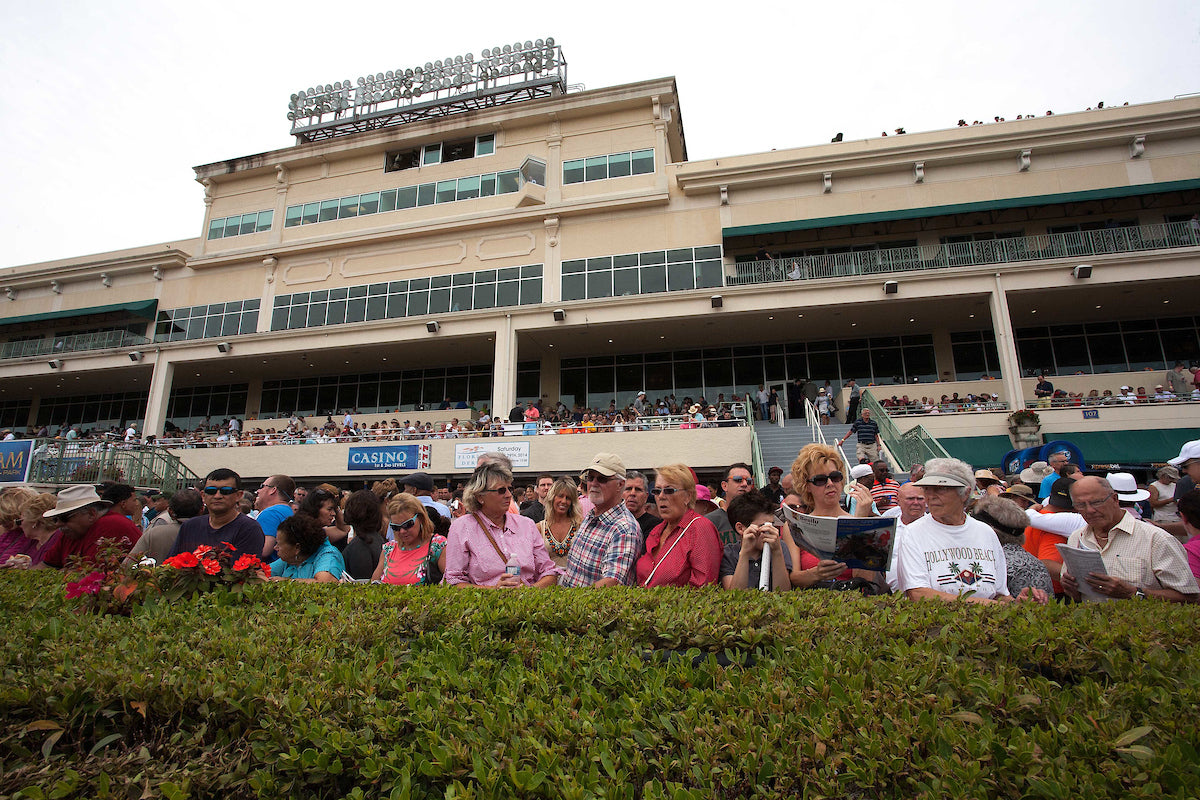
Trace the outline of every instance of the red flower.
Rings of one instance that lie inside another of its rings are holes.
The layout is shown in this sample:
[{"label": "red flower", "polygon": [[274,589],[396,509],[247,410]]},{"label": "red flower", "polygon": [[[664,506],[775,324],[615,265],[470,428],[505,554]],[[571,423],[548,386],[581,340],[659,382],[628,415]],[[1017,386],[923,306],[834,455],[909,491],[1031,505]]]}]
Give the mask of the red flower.
[{"label": "red flower", "polygon": [[262,571],[265,578],[270,578],[272,574],[270,563],[260,562],[260,566]]},{"label": "red flower", "polygon": [[66,589],[66,599],[75,599],[84,595],[90,595],[98,593],[103,583],[104,578],[104,574],[98,571],[94,571],[80,580],[75,582],[68,583]]},{"label": "red flower", "polygon": [[213,552],[213,547],[206,545],[199,545],[194,551],[194,555],[198,557],[202,557],[209,553]]},{"label": "red flower", "polygon": [[242,571],[257,568],[261,563],[258,557],[251,554],[242,554],[232,566],[235,571]]},{"label": "red flower", "polygon": [[215,575],[221,571],[221,564],[215,560],[210,559],[203,561],[202,567],[205,573],[209,575]]},{"label": "red flower", "polygon": [[185,552],[167,559],[163,563],[165,565],[177,568],[193,568],[199,566],[200,561],[195,554]]}]

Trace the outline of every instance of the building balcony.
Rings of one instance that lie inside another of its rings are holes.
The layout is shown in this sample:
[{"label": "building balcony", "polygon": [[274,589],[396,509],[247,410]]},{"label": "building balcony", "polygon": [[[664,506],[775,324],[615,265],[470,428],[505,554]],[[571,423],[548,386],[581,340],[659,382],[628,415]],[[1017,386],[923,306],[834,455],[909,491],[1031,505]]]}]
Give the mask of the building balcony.
[{"label": "building balcony", "polygon": [[54,356],[76,352],[146,346],[152,344],[148,338],[122,330],[118,330],[23,341],[11,341],[0,344],[0,359],[12,359],[42,356]]},{"label": "building balcony", "polygon": [[1055,259],[1084,259],[1094,256],[1195,247],[1200,246],[1200,236],[1185,222],[1119,227],[1088,231],[1004,238],[943,244],[867,250],[736,263],[734,275],[726,275],[726,284],[731,286],[911,272],[959,267],[1014,263]]}]

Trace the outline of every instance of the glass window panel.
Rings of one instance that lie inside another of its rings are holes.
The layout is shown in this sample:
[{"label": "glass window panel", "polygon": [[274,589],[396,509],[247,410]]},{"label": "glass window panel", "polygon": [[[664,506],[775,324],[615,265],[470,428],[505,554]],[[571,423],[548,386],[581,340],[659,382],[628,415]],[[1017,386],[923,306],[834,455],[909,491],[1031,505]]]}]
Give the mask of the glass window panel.
[{"label": "glass window panel", "polygon": [[337,401],[336,405],[338,409],[351,409],[358,406],[358,386],[355,384],[341,384],[338,388]]},{"label": "glass window panel", "polygon": [[335,412],[337,404],[337,385],[325,385],[318,388],[315,410],[317,414],[324,414],[328,415]]},{"label": "glass window panel", "polygon": [[450,288],[440,288],[429,291],[429,300],[428,313],[436,314],[439,313],[447,313],[450,309]]},{"label": "glass window panel", "polygon": [[562,277],[562,296],[565,301],[584,299],[586,298],[586,276],[583,274],[567,274]]},{"label": "glass window panel", "polygon": [[720,259],[722,255],[720,245],[716,246],[711,246],[699,247],[694,249],[695,257],[697,260],[708,259]]},{"label": "glass window panel", "polygon": [[346,299],[349,294],[348,288],[344,287],[329,289],[329,300],[337,300]]},{"label": "glass window panel", "polygon": [[315,291],[311,293],[309,298],[311,302],[324,302],[328,300],[330,294],[328,290],[322,290],[320,291]]},{"label": "glass window panel", "polygon": [[485,134],[476,137],[475,148],[475,156],[480,157],[490,155],[495,152],[495,134]]},{"label": "glass window panel", "polygon": [[[810,352],[808,357],[809,361],[809,373],[803,377],[822,382],[827,379],[835,381],[840,381],[837,352]],[[866,353],[862,352],[861,356],[865,361]],[[860,373],[860,377],[864,377],[866,373]]]},{"label": "glass window panel", "polygon": [[298,329],[306,327],[308,306],[293,306],[290,310],[288,329]]},{"label": "glass window panel", "polygon": [[219,219],[211,219],[207,238],[210,240],[222,238],[224,229],[225,222],[223,218]]},{"label": "glass window panel", "polygon": [[662,265],[655,266],[643,266],[640,270],[640,281],[641,293],[650,293],[665,292],[667,288],[666,266]]},{"label": "glass window panel", "polygon": [[694,399],[699,397],[703,386],[702,361],[680,361],[673,364],[674,384],[673,390],[678,400],[682,400],[686,396],[690,396]]},{"label": "glass window panel", "polygon": [[577,260],[562,261],[561,270],[564,275],[574,273],[586,271],[586,259],[577,259]]},{"label": "glass window panel", "polygon": [[692,261],[692,252],[691,248],[683,248],[679,249],[672,249],[667,251],[667,262],[670,264]]},{"label": "glass window panel", "polygon": [[256,227],[255,232],[261,232],[269,230],[272,226],[273,222],[273,210],[260,211],[256,216]]},{"label": "glass window panel", "polygon": [[612,260],[614,268],[631,267],[637,267],[639,262],[637,254],[628,254],[613,256]]},{"label": "glass window panel", "polygon": [[496,177],[495,173],[480,176],[480,197],[488,197],[496,194]]},{"label": "glass window panel", "polygon": [[651,251],[638,254],[641,266],[664,264],[666,263],[666,251]]},{"label": "glass window panel", "polygon": [[474,309],[480,309],[493,308],[496,304],[496,286],[493,282],[488,284],[476,285],[474,295]]},{"label": "glass window panel", "polygon": [[464,311],[472,310],[473,287],[469,286],[460,286],[452,288],[451,303],[451,312]]},{"label": "glass window panel", "polygon": [[[1129,370],[1121,335],[1113,334],[1089,335],[1088,340],[1094,372],[1104,372],[1125,371]],[[1022,367],[1026,368],[1026,363],[1022,361]]]},{"label": "glass window panel", "polygon": [[452,285],[457,286],[472,285],[474,282],[474,273],[468,273],[454,273],[453,278]]},{"label": "glass window panel", "polygon": [[408,304],[408,316],[417,316],[429,313],[429,291],[420,291],[410,292]]},{"label": "glass window panel", "polygon": [[441,142],[432,144],[425,145],[423,151],[422,164],[427,165],[438,164],[441,160]]},{"label": "glass window panel", "polygon": [[389,212],[396,209],[397,190],[393,189],[379,193],[378,213],[384,213]]},{"label": "glass window panel", "polygon": [[613,178],[628,176],[631,174],[631,154],[627,152],[623,153],[613,154],[608,157],[608,177]]},{"label": "glass window panel", "polygon": [[903,353],[906,380],[911,382],[914,377],[926,381],[933,380],[937,373],[935,351],[932,343],[906,346]]},{"label": "glass window panel", "polygon": [[534,158],[527,158],[523,163],[521,169],[521,174],[524,182],[542,186],[546,185],[545,175],[546,171],[546,166],[544,162]]},{"label": "glass window panel", "polygon": [[320,205],[320,212],[319,221],[322,222],[337,219],[339,207],[339,200],[335,199],[322,201]]},{"label": "glass window panel", "polygon": [[365,320],[366,310],[366,298],[355,298],[347,301],[346,323],[350,323],[361,322]]},{"label": "glass window panel", "polygon": [[600,257],[598,258],[591,258],[587,259],[587,268],[589,272],[596,271],[611,270],[611,258],[607,257]]},{"label": "glass window panel", "polygon": [[608,176],[608,156],[596,156],[585,159],[585,180],[590,181],[606,179]]},{"label": "glass window panel", "polygon": [[271,326],[271,330],[283,330],[287,328],[289,316],[289,307],[278,307],[273,310]]},{"label": "glass window panel", "polygon": [[735,385],[750,388],[764,382],[763,366],[761,357],[757,358],[749,358],[733,359]]},{"label": "glass window panel", "polygon": [[503,194],[516,192],[519,188],[519,173],[516,169],[508,171],[497,173],[497,194]]},{"label": "glass window panel", "polygon": [[695,288],[695,281],[692,263],[685,263],[683,264],[671,264],[667,265],[668,290],[673,291],[692,289]]},{"label": "glass window panel", "polygon": [[258,311],[250,311],[244,312],[240,315],[239,334],[247,334],[256,332],[258,320]]},{"label": "glass window panel", "polygon": [[411,208],[417,206],[417,199],[418,187],[405,187],[397,189],[396,208],[401,209]]},{"label": "glass window panel", "polygon": [[520,285],[518,281],[506,281],[500,282],[496,285],[496,296],[495,305],[499,307],[506,307],[518,305],[520,301]]},{"label": "glass window panel", "polygon": [[476,284],[494,282],[497,280],[497,271],[493,269],[494,270],[481,270],[474,273],[474,281]]},{"label": "glass window panel", "polygon": [[240,215],[226,218],[223,238],[227,238],[239,235],[240,233]]},{"label": "glass window panel", "polygon": [[367,287],[363,285],[358,285],[356,286],[348,287],[348,295],[350,299],[366,297],[367,293]]},{"label": "glass window panel", "polygon": [[460,200],[470,199],[479,197],[479,186],[480,180],[478,176],[466,177],[458,179],[457,186],[457,199]]},{"label": "glass window panel", "polygon": [[331,325],[338,324],[342,324],[346,322],[346,318],[347,300],[331,300],[328,305],[326,315],[326,324]]},{"label": "glass window panel", "polygon": [[576,159],[565,162],[563,166],[563,183],[566,185],[584,182],[585,176],[583,159]]},{"label": "glass window panel", "polygon": [[430,289],[430,278],[417,278],[410,281],[410,291]]},{"label": "glass window panel", "polygon": [[436,185],[431,183],[429,184],[423,184],[417,187],[417,198],[416,202],[417,206],[426,206],[434,204],[436,199]]},{"label": "glass window panel", "polygon": [[696,263],[695,267],[697,275],[697,286],[701,288],[714,288],[723,286],[723,271],[721,262],[713,260]]},{"label": "glass window panel", "polygon": [[246,214],[241,215],[240,234],[245,235],[250,234],[255,232],[258,224],[258,212]]},{"label": "glass window panel", "polygon": [[520,303],[523,305],[540,304],[542,301],[542,278],[532,278],[530,279],[523,279],[520,283]]},{"label": "glass window panel", "polygon": [[221,322],[220,336],[234,336],[239,334],[240,322],[240,314],[228,314],[219,318]]},{"label": "glass window panel", "polygon": [[[874,382],[878,384],[892,384],[904,382],[904,376],[903,361],[900,348],[872,348],[870,355],[871,368]],[[844,372],[848,377],[851,373]]]},{"label": "glass window panel", "polygon": [[445,181],[441,181],[436,184],[436,203],[454,202],[456,198],[456,180],[449,180]]},{"label": "glass window panel", "polygon": [[389,294],[406,293],[408,290],[408,281],[393,281],[388,284],[388,290]]},{"label": "glass window panel", "polygon": [[[287,208],[285,216],[285,228],[297,226],[301,224],[303,211],[303,206],[292,206]],[[210,234],[209,238],[213,238]]]},{"label": "glass window panel", "polygon": [[652,173],[654,170],[654,151],[651,149],[647,150],[643,150],[632,153],[632,171],[634,175]]},{"label": "glass window panel", "polygon": [[[704,383],[706,388],[710,390],[714,387],[732,386],[734,382],[733,373],[733,360],[728,358],[707,359],[703,362],[704,368]],[[707,398],[714,401],[714,398]]]},{"label": "glass window panel", "polygon": [[542,264],[535,264],[533,265],[527,265],[520,268],[521,272],[521,277],[525,278],[534,277],[542,277],[543,273]]},{"label": "glass window panel", "polygon": [[1193,362],[1199,350],[1196,328],[1190,329],[1171,330],[1163,333],[1163,344],[1167,363],[1172,366],[1179,360],[1187,364]]},{"label": "glass window panel", "polygon": [[380,193],[376,192],[374,193],[361,195],[359,199],[359,215],[375,214],[379,211],[380,201]]},{"label": "glass window panel", "polygon": [[613,288],[612,275],[611,271],[598,271],[596,272],[589,272],[587,276],[587,297],[594,298],[611,297]]},{"label": "glass window panel", "polygon": [[1091,369],[1086,337],[1081,336],[1061,336],[1053,339],[1053,345],[1057,370],[1059,374],[1068,374],[1078,372],[1090,373]]},{"label": "glass window panel", "polygon": [[[435,289],[440,288],[449,288],[452,284],[452,276],[448,275],[438,275],[428,279],[424,279],[424,284],[419,286],[415,284],[422,283],[420,279],[414,282],[414,288],[431,288]],[[472,282],[468,272],[467,277],[457,285],[468,284]],[[458,273],[462,275],[465,273]]]},{"label": "glass window panel", "polygon": [[387,294],[388,290],[388,284],[384,283],[380,283],[368,285],[367,290],[368,296],[374,296]]},{"label": "glass window panel", "polygon": [[1124,333],[1124,339],[1130,370],[1140,370],[1149,367],[1155,369],[1165,369],[1164,359],[1157,331],[1146,331],[1148,332]]},{"label": "glass window panel", "polygon": [[303,211],[302,220],[303,224],[311,224],[319,221],[320,204],[315,202],[313,203],[308,203],[303,206]]},{"label": "glass window panel", "polygon": [[613,285],[614,295],[619,296],[635,295],[639,293],[639,273],[637,268],[625,269],[615,270],[613,274]]},{"label": "glass window panel", "polygon": [[378,320],[386,318],[387,296],[377,296],[369,297],[367,302],[366,317],[367,320]]},{"label": "glass window panel", "polygon": [[400,404],[400,389],[401,383],[397,380],[384,381],[379,384],[378,397],[378,406],[379,410],[385,412],[389,410],[398,408]]},{"label": "glass window panel", "polygon": [[517,267],[499,269],[496,273],[496,279],[500,281],[514,280],[520,277],[522,271]]},{"label": "glass window panel", "polygon": [[[587,371],[588,381],[588,396],[599,395],[611,395],[615,388],[614,377],[614,368],[610,366],[602,366],[598,367],[589,367]],[[607,399],[603,402],[607,404]]]},{"label": "glass window panel", "polygon": [[[1030,339],[1017,339],[1019,361],[1022,371],[1027,375],[1033,375],[1042,370],[1053,373],[1054,369],[1053,352],[1049,339],[1036,338]],[[1121,361],[1123,365],[1124,360],[1122,351]],[[1119,346],[1119,335],[1116,339]]]},{"label": "glass window panel", "polygon": [[406,293],[401,294],[392,294],[387,297],[387,318],[403,318],[406,314],[408,297]]}]

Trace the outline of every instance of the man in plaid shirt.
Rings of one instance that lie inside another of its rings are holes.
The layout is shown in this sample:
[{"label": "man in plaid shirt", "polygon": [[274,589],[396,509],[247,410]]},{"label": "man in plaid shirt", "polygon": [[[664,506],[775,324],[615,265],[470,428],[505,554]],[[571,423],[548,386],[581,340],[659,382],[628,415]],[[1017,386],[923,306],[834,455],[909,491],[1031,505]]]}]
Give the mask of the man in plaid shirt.
[{"label": "man in plaid shirt", "polygon": [[633,585],[633,567],[642,545],[641,528],[622,500],[626,470],[619,456],[609,453],[598,453],[580,475],[580,481],[593,505],[576,533],[568,555],[565,573],[559,580],[559,586],[571,587]]}]

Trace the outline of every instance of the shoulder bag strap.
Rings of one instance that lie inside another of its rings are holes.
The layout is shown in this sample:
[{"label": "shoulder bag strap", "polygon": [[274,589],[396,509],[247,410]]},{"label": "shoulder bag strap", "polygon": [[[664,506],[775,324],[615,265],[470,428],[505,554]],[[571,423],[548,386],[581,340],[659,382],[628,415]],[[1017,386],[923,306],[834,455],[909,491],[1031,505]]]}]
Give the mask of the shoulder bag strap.
[{"label": "shoulder bag strap", "polygon": [[472,512],[473,517],[503,562],[507,563],[509,556],[505,555],[490,532],[484,521],[477,512]]}]

